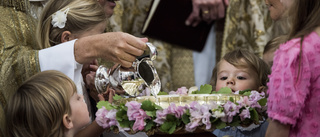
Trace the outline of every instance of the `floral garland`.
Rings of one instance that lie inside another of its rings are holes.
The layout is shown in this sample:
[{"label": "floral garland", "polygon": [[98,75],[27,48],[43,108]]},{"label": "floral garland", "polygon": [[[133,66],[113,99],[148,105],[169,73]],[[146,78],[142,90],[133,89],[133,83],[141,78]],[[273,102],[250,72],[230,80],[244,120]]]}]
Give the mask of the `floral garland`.
[{"label": "floral garland", "polygon": [[[211,102],[207,104],[200,104],[196,101],[184,106],[178,106],[172,102],[168,108],[163,109],[150,100],[146,100],[141,103],[135,101],[131,101],[117,105],[111,104],[106,101],[100,101],[97,106],[99,110],[96,113],[96,120],[99,125],[106,129],[117,131],[126,131],[129,133],[135,133],[140,131],[147,132],[147,134],[151,135],[155,132],[162,132],[170,134],[183,130],[189,132],[194,132],[198,129],[209,131],[213,131],[215,129],[221,129],[227,126],[239,126],[246,127],[253,124],[260,125],[259,121],[265,119],[266,113],[266,100],[264,92],[260,93],[256,91],[247,90],[243,91],[238,91],[234,93],[228,88],[222,88],[219,92],[213,91],[211,85],[202,85],[199,90],[193,91],[189,89],[189,93],[196,94],[238,94],[242,95],[238,101],[235,101],[232,97],[224,104],[219,105],[215,102]],[[174,94],[184,95],[188,94],[188,88],[183,87],[175,91],[169,93]],[[160,92],[160,94],[165,94],[167,93]],[[119,99],[119,97],[115,97],[115,99]]]}]

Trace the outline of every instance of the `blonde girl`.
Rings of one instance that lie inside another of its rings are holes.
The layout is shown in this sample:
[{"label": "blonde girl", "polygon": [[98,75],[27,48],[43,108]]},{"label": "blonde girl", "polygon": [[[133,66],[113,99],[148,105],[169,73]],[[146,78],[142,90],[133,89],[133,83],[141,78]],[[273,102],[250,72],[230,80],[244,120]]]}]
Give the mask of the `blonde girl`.
[{"label": "blonde girl", "polygon": [[90,123],[89,115],[86,104],[84,103],[82,95],[77,94],[75,85],[72,80],[62,73],[61,72],[50,70],[52,71],[47,71],[41,72],[33,76],[22,84],[8,102],[6,108],[6,125],[7,137],[72,137],[81,129]]}]

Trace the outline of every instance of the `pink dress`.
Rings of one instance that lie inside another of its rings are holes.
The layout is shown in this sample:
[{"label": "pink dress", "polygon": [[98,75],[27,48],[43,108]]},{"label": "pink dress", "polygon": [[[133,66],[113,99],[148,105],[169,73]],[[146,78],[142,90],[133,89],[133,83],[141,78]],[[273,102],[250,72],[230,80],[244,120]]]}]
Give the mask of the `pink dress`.
[{"label": "pink dress", "polygon": [[290,137],[320,137],[320,36],[315,32],[313,32],[304,38],[302,49],[302,55],[299,80],[297,80],[299,66],[300,38],[293,39],[284,44],[280,45],[280,48],[275,52],[274,63],[272,67],[272,73],[270,76],[270,81],[268,84],[269,89],[268,90],[269,97],[268,98],[268,114],[270,118],[280,121],[282,123],[292,125],[290,131]]}]

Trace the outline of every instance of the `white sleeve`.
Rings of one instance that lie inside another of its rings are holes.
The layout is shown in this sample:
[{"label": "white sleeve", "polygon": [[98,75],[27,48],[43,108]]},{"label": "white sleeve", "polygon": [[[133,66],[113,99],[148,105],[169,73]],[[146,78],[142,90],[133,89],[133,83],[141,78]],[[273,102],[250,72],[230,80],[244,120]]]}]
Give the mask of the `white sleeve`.
[{"label": "white sleeve", "polygon": [[74,44],[76,40],[72,40],[72,41],[65,42],[55,46],[41,50],[39,52],[39,62],[41,71],[50,70],[57,70],[63,73],[73,80],[76,84],[80,81],[82,80],[81,73],[82,68],[82,64],[80,64],[75,60],[74,53]]}]

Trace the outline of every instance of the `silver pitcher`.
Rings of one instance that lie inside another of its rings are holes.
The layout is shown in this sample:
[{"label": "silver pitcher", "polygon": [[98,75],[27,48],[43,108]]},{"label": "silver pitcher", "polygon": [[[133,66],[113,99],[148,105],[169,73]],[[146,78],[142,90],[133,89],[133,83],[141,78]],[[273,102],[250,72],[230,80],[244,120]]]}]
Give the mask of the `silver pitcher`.
[{"label": "silver pitcher", "polygon": [[155,97],[159,92],[161,87],[161,83],[156,70],[154,66],[152,61],[156,59],[157,51],[155,47],[150,43],[146,43],[150,50],[150,57],[145,57],[139,60],[137,59],[130,68],[125,68],[119,65],[114,69],[112,70],[101,65],[96,72],[95,83],[96,88],[99,93],[104,93],[109,85],[115,88],[122,88],[126,93],[130,97],[135,97],[144,91],[146,87],[150,88],[151,94]]}]

